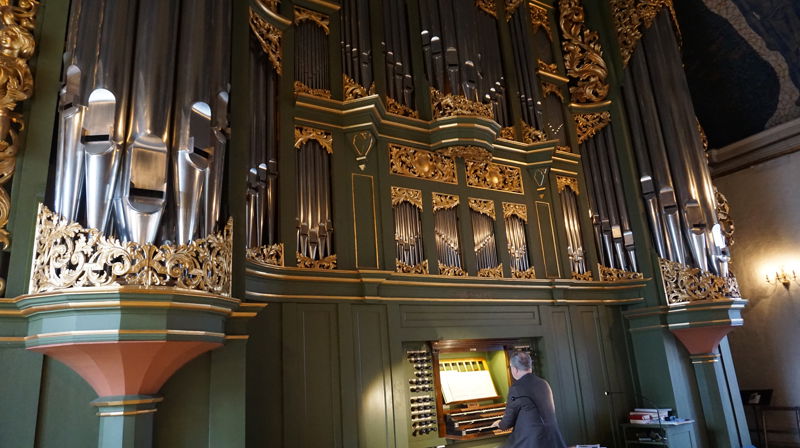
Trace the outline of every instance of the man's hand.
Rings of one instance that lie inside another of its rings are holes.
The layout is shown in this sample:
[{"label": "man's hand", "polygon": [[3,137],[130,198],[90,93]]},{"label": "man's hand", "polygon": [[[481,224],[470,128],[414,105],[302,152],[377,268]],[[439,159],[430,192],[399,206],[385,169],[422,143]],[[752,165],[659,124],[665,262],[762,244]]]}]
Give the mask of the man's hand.
[{"label": "man's hand", "polygon": [[501,421],[499,418],[498,420],[494,421],[490,427],[491,428],[499,428],[499,425]]}]

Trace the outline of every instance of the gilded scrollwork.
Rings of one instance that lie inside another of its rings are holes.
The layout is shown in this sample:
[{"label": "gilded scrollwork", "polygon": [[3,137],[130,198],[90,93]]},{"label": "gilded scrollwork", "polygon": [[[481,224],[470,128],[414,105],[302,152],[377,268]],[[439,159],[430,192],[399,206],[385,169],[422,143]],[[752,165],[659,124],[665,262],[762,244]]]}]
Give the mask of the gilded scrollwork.
[{"label": "gilded scrollwork", "polygon": [[462,277],[467,276],[467,272],[463,269],[461,267],[455,266],[446,265],[439,262],[438,265],[440,275],[449,276],[453,276]]},{"label": "gilded scrollwork", "polygon": [[478,270],[477,275],[478,277],[487,278],[503,278],[503,265],[502,263],[497,266],[493,268],[486,268]]},{"label": "gilded scrollwork", "polygon": [[681,37],[672,0],[610,0],[611,9],[624,66],[628,64],[638,42],[643,37],[643,31],[650,27],[661,10],[666,7],[671,15],[677,36]]},{"label": "gilded scrollwork", "polygon": [[595,135],[611,122],[611,117],[610,112],[606,111],[602,111],[604,112],[580,114],[575,114],[574,117],[577,126],[578,142],[582,143]]},{"label": "gilded scrollwork", "polygon": [[506,22],[509,22],[516,11],[522,4],[524,0],[505,0],[505,18]]},{"label": "gilded scrollwork", "polygon": [[460,95],[444,94],[431,87],[430,93],[433,109],[433,119],[455,116],[478,116],[494,120],[493,105],[469,100],[465,97]]},{"label": "gilded scrollwork", "polygon": [[515,131],[513,126],[509,126],[507,127],[501,128],[498,137],[504,139],[513,141],[514,139],[515,141]]},{"label": "gilded scrollwork", "polygon": [[724,194],[719,191],[715,185],[714,189],[716,206],[716,215],[721,228],[722,233],[728,246],[733,246],[734,242],[733,236],[735,231],[735,227],[733,219],[730,213],[730,206]]},{"label": "gilded scrollwork", "polygon": [[420,190],[408,188],[392,186],[391,189],[391,202],[393,206],[397,206],[403,202],[407,202],[421,210],[423,209],[422,191]]},{"label": "gilded scrollwork", "polygon": [[259,3],[263,4],[266,8],[273,12],[278,12],[278,6],[280,2],[280,0],[257,0],[259,1]]},{"label": "gilded scrollwork", "polygon": [[359,84],[346,74],[343,74],[344,100],[351,100],[366,97],[375,94],[375,83],[373,82],[369,89]]},{"label": "gilded scrollwork", "polygon": [[[282,33],[279,29],[263,19],[250,8],[249,15],[249,19],[250,28],[278,75],[282,75],[282,70],[281,53],[282,49],[281,44]],[[275,3],[277,8],[277,0]]]},{"label": "gilded scrollwork", "polygon": [[390,144],[390,173],[398,175],[412,177],[441,182],[453,184],[457,184],[455,163],[453,159],[444,155],[434,152],[394,144]]},{"label": "gilded scrollwork", "polygon": [[453,208],[459,205],[460,201],[459,196],[450,194],[438,193],[432,193],[433,203],[433,211],[435,212],[440,210],[444,210]]},{"label": "gilded scrollwork", "polygon": [[330,35],[330,31],[329,27],[330,23],[328,16],[322,14],[308,9],[296,6],[294,8],[294,24],[297,25],[304,21],[310,21],[323,29],[326,35]]},{"label": "gilded scrollwork", "polygon": [[545,81],[541,81],[540,84],[540,88],[542,93],[542,97],[546,98],[550,94],[556,95],[562,102],[566,99],[565,98],[563,93],[561,87],[553,83]]},{"label": "gilded scrollwork", "polygon": [[626,271],[621,269],[605,266],[598,263],[598,266],[600,281],[607,282],[612,282],[630,280],[643,279],[643,275],[642,273]]},{"label": "gilded scrollwork", "polygon": [[387,96],[385,97],[387,110],[390,113],[403,116],[414,118],[419,118],[419,112],[408,107],[393,98]]},{"label": "gilded scrollwork", "polygon": [[537,32],[541,27],[545,30],[547,38],[552,41],[552,30],[550,24],[549,15],[546,9],[529,2],[529,18],[534,31]]},{"label": "gilded scrollwork", "polygon": [[429,274],[428,260],[424,260],[416,265],[409,265],[398,259],[396,259],[396,272],[404,273],[419,274]]},{"label": "gilded scrollwork", "polygon": [[526,121],[521,121],[522,137],[522,141],[527,144],[538,143],[542,142],[547,141],[547,135],[542,131],[525,122]]},{"label": "gilded scrollwork", "polygon": [[295,81],[293,85],[293,89],[295,93],[300,94],[305,94],[313,96],[321,97],[326,98],[331,98],[331,94],[330,90],[326,89],[314,89],[308,86],[300,81]]},{"label": "gilded scrollwork", "polygon": [[571,277],[573,280],[586,281],[592,281],[593,279],[592,273],[591,271],[587,271],[583,273],[579,273],[575,271],[571,272]]},{"label": "gilded scrollwork", "polygon": [[560,192],[568,187],[576,194],[580,194],[577,178],[573,177],[565,176],[556,176],[557,191]]},{"label": "gilded scrollwork", "polygon": [[537,66],[538,70],[544,72],[552,74],[558,74],[558,67],[556,63],[548,63],[540,59],[537,59]]},{"label": "gilded scrollwork", "polygon": [[258,247],[247,248],[246,255],[247,260],[259,264],[282,267],[284,266],[284,243],[277,243],[270,245],[266,245]]},{"label": "gilded scrollwork", "polygon": [[320,260],[316,260],[306,256],[296,251],[297,262],[297,266],[302,268],[313,269],[320,269],[331,270],[336,269],[337,263],[337,255],[335,254],[330,255]]},{"label": "gilded scrollwork", "polygon": [[519,167],[488,162],[478,162],[470,160],[465,161],[467,185],[472,187],[488,189],[519,194],[523,194],[523,186],[521,170]]},{"label": "gilded scrollwork", "polygon": [[457,158],[461,158],[466,161],[481,162],[490,162],[492,159],[492,154],[484,148],[476,146],[457,146],[449,146],[438,151],[437,152],[453,159]]},{"label": "gilded scrollwork", "polygon": [[728,298],[737,298],[741,296],[735,277],[731,276],[724,278],[698,268],[692,268],[676,262],[659,258],[659,265],[662,277],[664,291],[669,305],[704,300],[722,300]]},{"label": "gilded scrollwork", "polygon": [[531,267],[523,271],[519,270],[512,266],[511,270],[512,278],[523,279],[536,279],[536,276],[534,267]]},{"label": "gilded scrollwork", "polygon": [[503,210],[503,215],[506,219],[512,216],[516,216],[520,218],[523,222],[527,223],[528,220],[527,207],[525,204],[514,203],[506,202],[502,202]]},{"label": "gilded scrollwork", "polygon": [[564,63],[568,76],[574,80],[574,84],[569,89],[574,102],[581,103],[595,103],[603,101],[607,96],[609,87],[606,81],[608,71],[604,60],[598,34],[588,29],[584,21],[585,17],[583,8],[579,0],[559,0],[560,18],[560,25],[563,37],[562,44],[564,55]]},{"label": "gilded scrollwork", "polygon": [[294,134],[295,138],[294,148],[299,148],[307,142],[313,140],[318,142],[329,154],[333,153],[332,133],[318,129],[302,126],[296,126]]},{"label": "gilded scrollwork", "polygon": [[52,212],[40,204],[35,234],[33,263],[29,287],[29,293],[39,293],[87,287],[128,286],[150,287],[163,286],[213,293],[227,296],[231,295],[232,239],[233,225],[230,219],[222,231],[194,241],[186,245],[156,245],[126,242],[104,235],[96,229],[87,229]]},{"label": "gilded scrollwork", "polygon": [[490,200],[473,198],[468,198],[468,204],[471,210],[488,216],[494,220],[496,220],[496,215],[495,210],[494,201]]},{"label": "gilded scrollwork", "polygon": [[696,125],[698,133],[700,137],[701,143],[703,147],[704,151],[708,152],[709,146],[709,142],[703,127],[702,126],[697,118],[696,116]]},{"label": "gilded scrollwork", "polygon": [[475,0],[474,2],[477,7],[484,12],[496,18],[496,4],[494,0]]}]

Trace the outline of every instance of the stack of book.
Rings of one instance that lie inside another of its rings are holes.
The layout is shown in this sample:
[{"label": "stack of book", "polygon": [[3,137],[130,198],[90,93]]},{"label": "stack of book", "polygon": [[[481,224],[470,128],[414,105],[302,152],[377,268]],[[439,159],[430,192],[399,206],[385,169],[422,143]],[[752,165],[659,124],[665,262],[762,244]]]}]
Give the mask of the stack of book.
[{"label": "stack of book", "polygon": [[651,423],[656,423],[666,421],[671,409],[640,408],[637,408],[632,411],[629,414],[630,423],[642,424]]}]

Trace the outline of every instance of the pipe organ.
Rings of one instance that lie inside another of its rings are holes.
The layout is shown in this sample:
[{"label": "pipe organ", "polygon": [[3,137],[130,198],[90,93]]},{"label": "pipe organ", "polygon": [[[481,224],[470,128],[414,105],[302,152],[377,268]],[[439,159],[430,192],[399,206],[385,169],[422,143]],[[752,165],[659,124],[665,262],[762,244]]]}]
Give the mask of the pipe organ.
[{"label": "pipe organ", "polygon": [[529,275],[535,277],[535,271],[531,265],[527,247],[526,225],[528,218],[527,207],[523,204],[503,202],[503,212],[508,249],[509,253],[512,277],[517,278],[524,278]]},{"label": "pipe organ", "polygon": [[438,264],[440,272],[448,272],[454,275],[466,275],[466,272],[463,270],[459,239],[459,231],[457,210],[456,208],[460,202],[458,196],[438,193],[433,193],[434,215],[435,223],[434,227],[435,231],[436,244]]},{"label": "pipe organ", "polygon": [[502,277],[502,267],[498,262],[497,251],[494,228],[494,223],[496,215],[493,201],[471,198],[469,198],[468,203],[470,208],[470,212],[473,234],[473,248],[479,277]]}]

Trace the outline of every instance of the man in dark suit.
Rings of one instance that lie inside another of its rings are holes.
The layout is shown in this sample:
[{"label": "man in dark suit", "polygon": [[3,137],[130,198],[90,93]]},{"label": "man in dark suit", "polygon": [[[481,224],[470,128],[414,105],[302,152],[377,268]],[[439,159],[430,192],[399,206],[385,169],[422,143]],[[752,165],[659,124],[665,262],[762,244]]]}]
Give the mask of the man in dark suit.
[{"label": "man in dark suit", "polygon": [[513,432],[505,448],[567,448],[557,424],[552,390],[546,381],[532,373],[532,361],[530,355],[524,352],[517,352],[512,355],[510,362],[512,375],[515,380],[514,384],[509,388],[508,401],[503,418],[494,422],[492,426],[497,427],[504,430],[513,427]]}]

